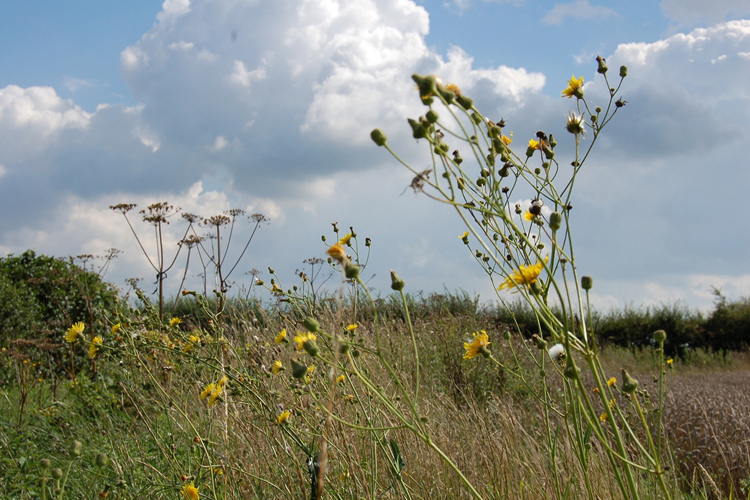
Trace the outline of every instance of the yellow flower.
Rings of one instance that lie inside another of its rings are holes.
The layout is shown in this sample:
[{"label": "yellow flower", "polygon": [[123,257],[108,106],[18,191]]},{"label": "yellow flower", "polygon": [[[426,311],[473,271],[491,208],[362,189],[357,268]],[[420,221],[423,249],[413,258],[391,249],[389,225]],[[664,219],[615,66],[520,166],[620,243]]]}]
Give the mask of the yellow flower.
[{"label": "yellow flower", "polygon": [[511,131],[510,137],[503,135],[501,135],[501,139],[503,143],[507,146],[509,146],[512,142],[513,133]]},{"label": "yellow flower", "polygon": [[350,232],[349,232],[339,240],[338,244],[341,245],[348,245],[352,237],[352,233]]},{"label": "yellow flower", "polygon": [[615,401],[614,399],[610,399],[609,404],[609,408],[612,409],[613,409],[615,405]]},{"label": "yellow flower", "polygon": [[275,344],[279,344],[283,342],[287,342],[286,338],[287,332],[285,328],[279,332],[275,339]]},{"label": "yellow flower", "polygon": [[306,333],[298,332],[296,336],[292,339],[297,343],[297,350],[301,350],[307,342],[314,341],[317,339],[317,335],[310,333]]},{"label": "yellow flower", "polygon": [[468,238],[469,232],[467,231],[458,237],[463,240],[463,239]]},{"label": "yellow flower", "polygon": [[203,390],[200,394],[200,399],[204,399],[210,395],[214,390],[216,386],[215,385],[214,383],[209,383]]},{"label": "yellow flower", "polygon": [[287,423],[290,417],[290,411],[283,411],[277,418],[275,423],[279,425]]},{"label": "yellow flower", "polygon": [[223,376],[217,384],[215,388],[210,394],[208,401],[208,407],[213,406],[219,398],[223,391],[225,384],[228,378]]},{"label": "yellow flower", "polygon": [[96,358],[99,348],[103,342],[103,338],[100,336],[95,336],[92,340],[89,347],[88,354],[89,358],[92,359]]},{"label": "yellow flower", "polygon": [[528,221],[532,221],[534,219],[534,215],[532,214],[527,210],[526,209],[523,213],[523,216],[524,220]]},{"label": "yellow flower", "polygon": [[606,422],[608,418],[608,416],[606,412],[605,412],[601,414],[599,418],[602,422]]},{"label": "yellow flower", "polygon": [[357,324],[351,324],[346,327],[346,330],[350,332],[355,330],[359,327],[358,326]]},{"label": "yellow flower", "polygon": [[489,354],[487,347],[490,343],[488,339],[488,336],[484,330],[480,332],[473,332],[474,340],[470,343],[464,343],[464,347],[467,351],[463,357],[463,359],[472,359],[481,353],[485,356]]},{"label": "yellow flower", "polygon": [[272,371],[275,375],[276,374],[280,373],[284,368],[281,361],[279,360],[278,360],[273,363],[272,367]]},{"label": "yellow flower", "polygon": [[498,288],[500,290],[507,288],[508,289],[522,285],[530,285],[536,282],[539,275],[544,268],[544,264],[548,261],[548,257],[546,257],[544,263],[541,261],[537,261],[536,265],[528,266],[520,265],[519,270],[513,272]]},{"label": "yellow flower", "polygon": [[351,402],[355,399],[354,398],[353,394],[349,394],[345,396],[343,398],[345,402]]},{"label": "yellow flower", "polygon": [[671,366],[673,363],[673,359],[669,358],[671,359],[668,359],[666,363],[667,363],[667,365]]},{"label": "yellow flower", "polygon": [[72,343],[76,342],[79,336],[84,332],[85,326],[83,322],[76,322],[68,329],[65,335],[65,339],[68,343]]},{"label": "yellow flower", "polygon": [[616,379],[614,376],[607,381],[607,385],[610,387],[614,386],[616,383]]},{"label": "yellow flower", "polygon": [[337,376],[336,382],[338,383],[342,383],[344,382],[346,378],[343,374],[338,377]]},{"label": "yellow flower", "polygon": [[542,148],[542,144],[541,142],[534,139],[530,139],[529,142],[528,148],[530,149],[537,150],[541,150]]},{"label": "yellow flower", "polygon": [[198,488],[195,487],[192,482],[184,485],[181,491],[184,499],[189,500],[199,500],[199,493]]},{"label": "yellow flower", "polygon": [[174,326],[182,323],[182,320],[178,318],[175,317],[170,320],[170,325],[168,326],[172,327]]},{"label": "yellow flower", "polygon": [[332,246],[327,250],[327,254],[334,259],[340,263],[347,258],[345,248],[341,244],[337,244]]},{"label": "yellow flower", "polygon": [[446,90],[448,90],[453,92],[458,96],[462,96],[461,91],[459,87],[455,84],[453,83],[449,83],[445,86]]},{"label": "yellow flower", "polygon": [[568,87],[562,91],[562,97],[566,97],[571,98],[574,96],[580,98],[584,96],[582,90],[584,79],[582,75],[577,80],[573,74],[568,82]]},{"label": "yellow flower", "polygon": [[113,326],[111,330],[112,335],[116,335],[121,327],[121,323],[118,322],[118,323]]}]

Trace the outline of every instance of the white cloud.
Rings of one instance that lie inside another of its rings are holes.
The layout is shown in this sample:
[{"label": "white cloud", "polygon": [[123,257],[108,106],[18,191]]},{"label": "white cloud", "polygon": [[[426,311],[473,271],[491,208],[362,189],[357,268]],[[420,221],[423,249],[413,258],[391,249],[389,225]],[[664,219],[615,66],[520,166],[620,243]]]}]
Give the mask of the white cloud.
[{"label": "white cloud", "polygon": [[94,82],[89,80],[71,77],[64,77],[64,83],[65,87],[72,92],[76,91],[80,88],[87,87],[91,87],[95,86]]},{"label": "white cloud", "polygon": [[709,2],[702,0],[662,0],[661,5],[662,10],[667,17],[677,22],[685,24],[696,23],[714,23],[724,21],[729,15],[740,16],[750,14],[750,4],[745,0],[713,0]]},{"label": "white cloud", "polygon": [[548,12],[542,20],[545,23],[553,25],[561,25],[565,20],[565,18],[571,18],[580,20],[599,19],[603,19],[611,17],[616,17],[617,13],[613,10],[602,6],[592,6],[588,0],[577,0],[573,3],[569,4],[564,4],[558,3]]},{"label": "white cloud", "polygon": [[157,15],[157,19],[162,22],[171,17],[178,17],[186,14],[190,12],[190,0],[165,0],[162,5],[162,11]]},{"label": "white cloud", "polygon": [[252,81],[259,81],[265,79],[267,75],[262,63],[258,68],[251,71],[248,70],[243,62],[239,60],[234,60],[234,69],[229,79],[234,83],[244,87],[249,88]]}]

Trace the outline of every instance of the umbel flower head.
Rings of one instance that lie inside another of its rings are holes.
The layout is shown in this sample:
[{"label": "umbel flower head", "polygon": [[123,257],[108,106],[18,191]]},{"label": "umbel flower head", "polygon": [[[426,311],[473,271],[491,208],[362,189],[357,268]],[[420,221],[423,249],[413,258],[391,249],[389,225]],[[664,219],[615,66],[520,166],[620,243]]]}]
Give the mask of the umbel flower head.
[{"label": "umbel flower head", "polygon": [[538,277],[544,268],[544,264],[549,260],[546,256],[544,262],[538,261],[532,266],[528,266],[520,265],[518,270],[514,271],[499,287],[498,290],[514,288],[523,285],[529,286],[537,282]]},{"label": "umbel flower head", "polygon": [[77,341],[79,336],[84,332],[85,326],[83,322],[76,322],[68,329],[65,335],[65,340],[69,343],[73,343]]},{"label": "umbel flower head", "polygon": [[490,355],[490,350],[486,347],[490,345],[487,334],[483,329],[482,331],[473,333],[474,339],[471,343],[464,343],[464,347],[466,351],[462,359],[472,359],[480,354],[486,357]]},{"label": "umbel flower head", "polygon": [[562,97],[566,97],[571,98],[575,96],[576,98],[581,99],[583,98],[583,86],[584,80],[583,76],[577,78],[573,75],[568,82],[568,87],[562,91]]}]

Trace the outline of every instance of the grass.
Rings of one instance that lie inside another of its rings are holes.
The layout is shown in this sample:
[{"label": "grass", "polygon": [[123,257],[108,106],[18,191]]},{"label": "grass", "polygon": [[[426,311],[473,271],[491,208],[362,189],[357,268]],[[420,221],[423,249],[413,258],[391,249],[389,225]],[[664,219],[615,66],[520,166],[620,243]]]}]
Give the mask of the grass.
[{"label": "grass", "polygon": [[[202,344],[185,353],[185,339],[203,323],[198,310],[184,311],[185,322],[177,327],[144,328],[133,342],[104,338],[108,349],[94,364],[81,365],[77,378],[43,379],[31,385],[21,409],[23,384],[32,384],[22,370],[34,371],[21,348],[11,348],[2,358],[4,378],[0,396],[0,486],[4,498],[32,499],[47,498],[90,498],[93,491],[111,498],[178,498],[185,484],[198,485],[201,498],[310,498],[312,463],[325,437],[327,468],[323,491],[326,498],[469,498],[462,481],[434,450],[398,424],[372,392],[350,384],[351,372],[344,383],[333,383],[318,366],[308,384],[290,377],[290,359],[303,359],[290,347],[273,342],[280,329],[291,326],[285,312],[231,301],[223,339],[201,329]],[[528,384],[539,383],[538,374],[522,381],[492,364],[463,360],[461,346],[473,330],[486,329],[493,340],[493,355],[510,358],[509,343],[501,340],[505,326],[465,294],[445,297],[414,298],[414,332],[420,348],[420,415],[424,415],[431,440],[450,458],[486,498],[552,498],[562,489],[572,498],[583,497],[582,472],[574,459],[571,436],[556,435],[557,452],[552,458],[544,444],[548,439],[542,410],[529,396]],[[750,424],[747,420],[749,354],[693,350],[668,373],[669,401],[664,417],[673,465],[667,476],[677,487],[681,498],[721,498],[748,498]],[[380,333],[384,353],[401,380],[410,381],[415,375],[408,327],[386,297]],[[651,391],[648,379],[655,374],[653,350],[610,347],[601,352],[606,369],[628,368]],[[601,498],[621,498],[604,454],[594,445],[587,472]],[[406,405],[383,366],[362,355],[362,370],[403,409]],[[198,396],[205,384],[217,381],[222,371],[230,377],[225,395],[211,408]],[[374,324],[365,310],[352,339],[364,345],[374,344]],[[353,311],[330,308],[322,317],[325,327],[334,332]],[[388,430],[367,431],[334,420],[326,424],[327,407],[339,418],[363,427],[375,424]],[[132,313],[131,324],[151,324],[143,309]],[[292,412],[288,425],[275,423],[283,408]],[[644,493],[657,489],[645,476],[639,484]],[[276,375],[269,368],[279,359],[288,370]],[[80,457],[70,453],[73,441],[84,443]],[[64,475],[64,482],[52,479],[51,471],[59,467]],[[105,466],[95,464],[99,452],[108,456]],[[512,337],[517,349],[523,348],[524,339]],[[41,459],[50,459],[50,470],[43,469]]]}]

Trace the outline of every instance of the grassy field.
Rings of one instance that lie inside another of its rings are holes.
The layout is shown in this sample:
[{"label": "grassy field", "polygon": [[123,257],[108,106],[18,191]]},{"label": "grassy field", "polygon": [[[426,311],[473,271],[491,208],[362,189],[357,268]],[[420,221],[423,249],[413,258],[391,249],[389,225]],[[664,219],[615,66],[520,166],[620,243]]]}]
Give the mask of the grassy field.
[{"label": "grassy field", "polygon": [[[89,357],[93,337],[83,332],[75,343],[14,340],[3,350],[0,395],[0,490],[3,498],[287,498],[292,499],[323,498],[470,498],[470,494],[456,469],[487,499],[586,498],[586,480],[601,499],[622,498],[599,442],[588,441],[586,470],[574,459],[577,439],[561,424],[572,415],[550,413],[534,395],[545,377],[549,400],[564,410],[564,384],[540,373],[532,361],[521,361],[524,377],[479,359],[465,360],[463,344],[477,331],[487,331],[495,358],[509,360],[530,346],[519,334],[502,339],[509,326],[468,296],[450,294],[412,299],[413,339],[402,309],[382,299],[377,334],[373,311],[328,302],[317,314],[323,329],[347,338],[360,375],[341,363],[322,363],[327,341],[319,335],[321,353],[314,357],[289,342],[304,326],[287,309],[233,301],[219,318],[210,313],[215,303],[188,297],[179,313],[160,322],[153,307],[121,312],[115,329],[110,324],[94,357]],[[747,352],[692,351],[668,364],[664,414],[666,481],[676,498],[750,498],[750,357]],[[599,354],[606,371],[617,373],[624,367],[640,381],[644,404],[658,395],[658,357],[649,348],[627,349],[609,346]],[[398,417],[411,411],[398,386],[402,383],[419,391],[416,411],[430,440],[423,440]],[[639,475],[638,487],[644,497],[662,497],[651,475]],[[414,357],[413,341],[419,346],[419,380]],[[376,344],[388,364],[381,363],[373,354]],[[295,379],[293,361],[303,367]],[[313,474],[322,462],[325,476]],[[288,338],[276,343],[284,328]],[[448,466],[443,454],[457,467]]]}]

